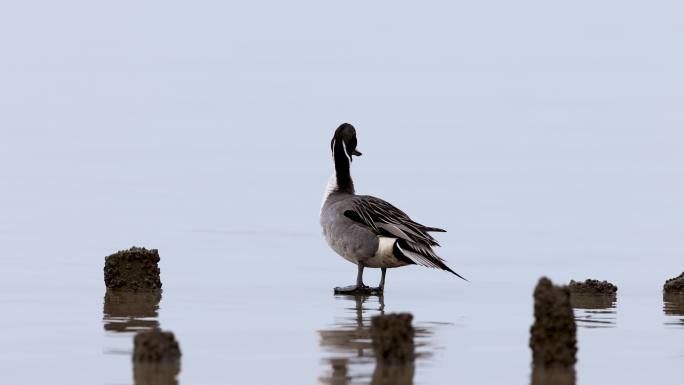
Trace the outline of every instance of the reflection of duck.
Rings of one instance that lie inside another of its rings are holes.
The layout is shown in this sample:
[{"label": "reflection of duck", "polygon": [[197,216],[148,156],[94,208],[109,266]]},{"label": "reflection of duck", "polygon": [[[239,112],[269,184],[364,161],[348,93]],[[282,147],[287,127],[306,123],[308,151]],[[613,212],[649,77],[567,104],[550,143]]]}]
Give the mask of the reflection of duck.
[{"label": "reflection of duck", "polygon": [[[371,373],[355,374],[350,373],[350,365],[358,368],[371,365],[374,361],[373,356],[369,320],[372,315],[379,314],[384,314],[384,296],[373,297],[359,296],[337,296],[338,299],[352,300],[356,305],[352,308],[345,308],[346,312],[345,317],[334,323],[335,328],[330,330],[323,330],[319,331],[321,347],[334,354],[325,360],[331,365],[332,371],[327,377],[321,379],[322,383],[335,385],[352,383],[364,379],[369,379]],[[372,307],[364,307],[364,303],[371,298]],[[348,312],[353,312],[353,316],[349,317]]]},{"label": "reflection of duck", "polygon": [[[664,293],[663,298],[664,303],[663,310],[666,315],[675,316],[684,316],[684,294],[680,293]],[[683,326],[684,328],[684,319],[681,318],[677,321],[670,321],[666,322],[666,325]]]},{"label": "reflection of duck", "polygon": [[159,328],[158,315],[159,303],[161,299],[161,291],[133,293],[134,292],[122,292],[107,290],[104,299],[103,318],[105,330],[113,332],[136,332],[142,330],[147,330],[155,328]]},{"label": "reflection of duck", "polygon": [[571,298],[571,304],[575,312],[575,318],[578,327],[589,328],[596,328],[615,327],[616,323],[616,297],[615,293],[607,294],[572,293]]},{"label": "reflection of duck", "polygon": [[[331,368],[319,379],[321,383],[333,385],[366,383],[377,384],[397,384],[408,385],[413,383],[414,366],[403,368],[385,368],[378,366],[372,371],[375,361],[370,332],[370,318],[375,315],[383,315],[385,305],[383,296],[358,296],[337,296],[336,298],[355,302],[353,307],[347,307],[345,317],[335,322],[333,329],[319,330],[320,344],[329,355],[324,360]],[[428,327],[415,327],[417,359],[423,359],[430,356],[430,352],[420,351],[429,345],[425,339],[433,333]]]}]

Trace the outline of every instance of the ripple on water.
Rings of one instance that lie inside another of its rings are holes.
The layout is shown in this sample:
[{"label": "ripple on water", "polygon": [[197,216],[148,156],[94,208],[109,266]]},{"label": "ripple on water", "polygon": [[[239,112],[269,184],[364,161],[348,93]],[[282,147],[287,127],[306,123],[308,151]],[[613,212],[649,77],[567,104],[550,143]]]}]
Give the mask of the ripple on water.
[{"label": "ripple on water", "polygon": [[571,304],[575,313],[575,319],[578,327],[587,328],[611,328],[616,326],[616,321],[617,317],[616,306],[617,297],[614,293],[610,294],[599,294],[573,293],[571,296]]},{"label": "ripple on water", "polygon": [[668,316],[666,319],[665,325],[669,326],[680,327],[684,327],[684,293],[663,293],[663,300],[664,304],[663,309],[664,313]]},{"label": "ripple on water", "polygon": [[[323,361],[327,367],[326,371],[319,379],[320,383],[333,385],[350,384],[413,384],[414,366],[402,368],[385,368],[375,365],[375,361],[370,331],[370,317],[385,314],[384,296],[337,296],[338,300],[348,301],[353,307],[346,307],[344,316],[335,322],[330,329],[319,330],[320,345],[327,354]],[[431,338],[435,324],[415,324],[415,335],[416,363],[427,359],[432,355]]]}]

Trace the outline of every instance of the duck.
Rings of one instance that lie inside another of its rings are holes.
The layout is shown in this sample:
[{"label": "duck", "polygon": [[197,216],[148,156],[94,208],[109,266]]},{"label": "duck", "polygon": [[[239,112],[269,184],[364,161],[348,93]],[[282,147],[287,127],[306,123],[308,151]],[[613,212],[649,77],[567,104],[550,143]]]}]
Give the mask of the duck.
[{"label": "duck", "polygon": [[[379,294],[384,292],[387,269],[413,265],[417,265],[444,270],[462,279],[468,281],[445,264],[446,261],[438,256],[433,248],[440,245],[430,233],[447,231],[440,228],[423,225],[413,220],[404,212],[383,199],[368,195],[356,195],[350,168],[354,157],[359,157],[363,154],[357,149],[357,138],[355,126],[344,122],[335,131],[330,143],[330,148],[334,165],[334,172],[327,183],[320,211],[320,224],[325,240],[332,250],[345,259],[357,265],[356,284],[334,288],[334,294]],[[366,286],[363,281],[364,268],[381,268],[381,278],[378,287]]]}]

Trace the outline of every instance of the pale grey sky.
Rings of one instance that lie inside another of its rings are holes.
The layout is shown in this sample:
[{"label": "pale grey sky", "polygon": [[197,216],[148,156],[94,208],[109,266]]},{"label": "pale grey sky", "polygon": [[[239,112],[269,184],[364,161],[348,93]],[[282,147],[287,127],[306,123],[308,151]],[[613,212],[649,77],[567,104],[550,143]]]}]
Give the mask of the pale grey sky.
[{"label": "pale grey sky", "polygon": [[[684,38],[683,5],[677,1],[580,1],[564,3],[542,1],[432,2],[413,3],[381,2],[136,2],[45,1],[4,3],[0,12],[0,131],[0,177],[3,181],[1,230],[56,226],[63,214],[87,223],[99,212],[116,217],[124,224],[137,213],[158,214],[171,207],[182,212],[178,218],[164,222],[167,226],[278,228],[283,225],[317,233],[317,207],[330,169],[328,147],[331,131],[344,120],[356,125],[363,157],[353,165],[359,191],[387,197],[415,217],[450,229],[463,254],[492,247],[487,253],[505,253],[509,247],[484,240],[513,237],[523,253],[539,251],[540,233],[554,242],[565,237],[600,239],[624,244],[625,251],[644,252],[663,246],[663,254],[673,254],[682,244],[678,235],[684,231],[684,128],[684,52],[679,47]],[[225,223],[228,211],[235,222]]]}]

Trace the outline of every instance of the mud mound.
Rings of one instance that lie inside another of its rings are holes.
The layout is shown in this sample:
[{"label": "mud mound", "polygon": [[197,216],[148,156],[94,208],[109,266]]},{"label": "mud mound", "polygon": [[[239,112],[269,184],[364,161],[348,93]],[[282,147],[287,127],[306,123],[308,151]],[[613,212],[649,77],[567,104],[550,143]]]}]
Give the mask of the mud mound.
[{"label": "mud mound", "polygon": [[158,264],[160,258],[157,250],[153,249],[149,250],[144,248],[133,247],[127,250],[120,251],[114,254],[107,256],[105,260],[104,275],[105,284],[108,289],[127,291],[149,291],[160,290],[162,286]]},{"label": "mud mound", "polygon": [[593,279],[588,279],[582,282],[571,280],[568,287],[573,294],[577,293],[586,294],[599,294],[604,295],[615,294],[618,289],[615,285],[607,281],[601,281]]},{"label": "mud mound", "polygon": [[554,286],[548,278],[542,277],[539,281],[534,292],[534,309],[535,321],[530,330],[531,335],[529,344],[533,353],[533,364],[536,369],[572,369],[576,361],[577,344],[576,337],[576,326],[573,312],[570,301],[570,290],[565,286]]},{"label": "mud mound", "polygon": [[414,337],[415,331],[411,324],[413,316],[408,313],[400,313],[398,314],[391,314],[374,316],[371,320],[371,336],[377,362],[378,365],[403,365],[412,364],[415,357]]},{"label": "mud mound", "polygon": [[664,293],[677,293],[684,294],[684,272],[677,277],[669,279],[665,282],[663,289]]}]

